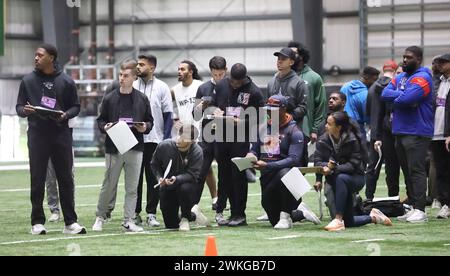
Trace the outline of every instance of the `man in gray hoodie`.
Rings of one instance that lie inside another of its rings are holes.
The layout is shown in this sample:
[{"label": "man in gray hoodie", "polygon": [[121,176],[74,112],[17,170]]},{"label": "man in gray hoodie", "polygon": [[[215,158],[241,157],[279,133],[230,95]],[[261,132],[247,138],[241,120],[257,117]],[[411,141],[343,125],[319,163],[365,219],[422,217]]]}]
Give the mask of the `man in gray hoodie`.
[{"label": "man in gray hoodie", "polygon": [[277,66],[278,72],[270,82],[267,87],[267,91],[264,96],[266,101],[272,96],[275,95],[280,94],[288,98],[289,104],[287,109],[288,113],[292,115],[294,120],[297,122],[299,129],[302,126],[303,120],[307,113],[307,107],[306,105],[307,101],[306,97],[308,90],[307,84],[299,78],[295,71],[291,70],[296,60],[296,53],[290,48],[284,48],[278,52],[274,53],[274,56],[278,57]]},{"label": "man in gray hoodie", "polygon": [[[198,130],[192,124],[185,124],[179,129],[177,140],[167,140],[159,144],[153,156],[151,163],[151,167],[156,177],[159,181],[160,189],[160,205],[165,225],[167,229],[178,229],[181,231],[190,231],[189,222],[194,221],[201,226],[208,226],[208,220],[201,212],[198,205],[194,205],[195,199],[198,189],[198,181],[203,161],[203,152],[201,147],[195,142],[198,138],[199,134]],[[181,221],[178,213],[181,207]]]}]

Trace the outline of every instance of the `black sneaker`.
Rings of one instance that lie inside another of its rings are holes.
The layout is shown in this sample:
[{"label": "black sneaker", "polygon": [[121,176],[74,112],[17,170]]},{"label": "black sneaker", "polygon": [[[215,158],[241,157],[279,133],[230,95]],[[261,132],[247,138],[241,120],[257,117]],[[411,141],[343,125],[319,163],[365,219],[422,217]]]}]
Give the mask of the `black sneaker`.
[{"label": "black sneaker", "polygon": [[140,214],[136,214],[136,216],[134,220],[135,224],[139,226],[142,225],[143,221],[142,220],[142,216],[141,218]]},{"label": "black sneaker", "polygon": [[244,217],[234,217],[236,218],[232,218],[228,225],[230,227],[234,227],[247,226],[246,218]]}]

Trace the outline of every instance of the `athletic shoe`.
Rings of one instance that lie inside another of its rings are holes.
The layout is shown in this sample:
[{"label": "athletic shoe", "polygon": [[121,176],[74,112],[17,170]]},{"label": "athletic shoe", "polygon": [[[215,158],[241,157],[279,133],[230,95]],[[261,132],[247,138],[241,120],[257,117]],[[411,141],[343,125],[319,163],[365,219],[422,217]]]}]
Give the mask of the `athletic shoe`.
[{"label": "athletic shoe", "polygon": [[407,219],[407,222],[414,223],[424,223],[428,221],[428,219],[426,213],[420,210],[416,209],[415,209],[413,214]]},{"label": "athletic shoe", "polygon": [[33,225],[30,232],[33,235],[46,235],[47,231],[45,227],[43,226],[45,225],[39,224],[35,224],[37,225]]},{"label": "athletic shoe", "polygon": [[336,219],[335,219],[325,227],[325,230],[331,232],[335,232],[344,231],[345,229],[345,225],[343,221]]},{"label": "athletic shoe", "polygon": [[141,214],[136,214],[134,221],[136,225],[140,225],[138,226],[142,225],[143,221],[141,216],[139,215]]},{"label": "athletic shoe", "polygon": [[107,222],[101,217],[97,217],[95,222],[93,226],[92,225],[92,230],[95,232],[102,232],[103,230],[103,225]]},{"label": "athletic shoe", "polygon": [[408,211],[405,215],[398,217],[397,218],[398,221],[406,222],[408,218],[414,214],[414,209],[413,208],[409,210],[411,211]]},{"label": "athletic shoe", "polygon": [[256,219],[258,220],[256,221],[260,222],[264,222],[269,221],[268,215],[265,213]]},{"label": "athletic shoe", "polygon": [[279,230],[286,230],[292,228],[293,223],[292,222],[291,216],[288,213],[282,212],[280,214],[280,219],[278,223],[274,226],[274,229]]},{"label": "athletic shoe", "polygon": [[440,219],[448,219],[450,216],[450,210],[448,206],[446,205],[442,207],[438,214],[437,218]]},{"label": "athletic shoe", "polygon": [[371,211],[370,216],[375,219],[376,224],[381,224],[387,226],[391,226],[393,225],[391,220],[379,210],[375,208],[374,207]]},{"label": "athletic shoe", "polygon": [[202,213],[198,205],[194,205],[191,210],[191,212],[195,214],[196,218],[195,222],[200,226],[209,226],[209,222],[207,217]]},{"label": "athletic shoe", "polygon": [[436,199],[434,199],[434,200],[431,207],[432,209],[441,210],[443,207],[441,203]]},{"label": "athletic shoe", "polygon": [[228,225],[230,227],[234,227],[247,226],[246,218],[244,217],[235,217],[231,219]]},{"label": "athletic shoe", "polygon": [[225,218],[226,217],[222,214],[224,213],[217,213],[215,217],[215,219],[219,226],[228,226],[228,223],[229,225],[230,220]]},{"label": "athletic shoe", "polygon": [[66,226],[64,227],[63,234],[72,235],[87,234],[86,228],[82,226],[81,226],[77,223],[73,223],[72,225]]},{"label": "athletic shoe", "polygon": [[185,232],[190,231],[190,227],[188,219],[184,218],[182,218],[179,225],[179,231],[181,231]]},{"label": "athletic shoe", "polygon": [[147,218],[147,225],[150,227],[159,227],[160,225],[160,224],[156,219],[156,215],[154,214],[149,214]]},{"label": "athletic shoe", "polygon": [[316,225],[320,225],[321,223],[320,219],[312,212],[306,204],[302,202],[298,207],[297,210],[301,211],[303,214],[306,220],[307,220],[315,224]]},{"label": "athletic shoe", "polygon": [[55,212],[54,214],[53,212],[48,220],[50,223],[54,223],[59,221],[60,219],[60,214]]},{"label": "athletic shoe", "polygon": [[122,224],[122,227],[123,231],[133,233],[137,233],[142,232],[145,230],[141,227],[136,225],[133,220],[128,220]]}]

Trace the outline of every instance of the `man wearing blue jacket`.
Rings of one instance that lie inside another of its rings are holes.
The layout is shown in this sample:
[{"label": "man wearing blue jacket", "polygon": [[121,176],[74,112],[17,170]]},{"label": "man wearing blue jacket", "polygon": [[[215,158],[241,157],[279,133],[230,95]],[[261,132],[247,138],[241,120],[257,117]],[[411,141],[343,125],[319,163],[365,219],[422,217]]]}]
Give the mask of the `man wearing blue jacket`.
[{"label": "man wearing blue jacket", "polygon": [[384,90],[382,94],[383,101],[394,103],[393,112],[392,130],[396,138],[396,149],[399,160],[402,167],[407,168],[405,174],[405,178],[409,178],[409,187],[413,209],[404,216],[398,218],[399,220],[414,223],[427,222],[427,216],[425,212],[426,202],[427,180],[425,160],[431,139],[434,134],[434,118],[432,101],[433,97],[432,91],[433,85],[432,78],[430,70],[421,66],[423,59],[423,50],[419,47],[413,46],[406,49],[403,58],[403,68],[404,72],[396,77]]},{"label": "man wearing blue jacket", "polygon": [[347,96],[347,102],[345,107],[345,111],[349,116],[349,117],[358,122],[363,139],[366,137],[365,124],[369,123],[369,119],[366,114],[367,114],[366,110],[368,94],[368,88],[372,86],[378,79],[380,71],[375,68],[371,67],[365,67],[359,80],[354,80],[346,84],[341,88],[341,92]]}]

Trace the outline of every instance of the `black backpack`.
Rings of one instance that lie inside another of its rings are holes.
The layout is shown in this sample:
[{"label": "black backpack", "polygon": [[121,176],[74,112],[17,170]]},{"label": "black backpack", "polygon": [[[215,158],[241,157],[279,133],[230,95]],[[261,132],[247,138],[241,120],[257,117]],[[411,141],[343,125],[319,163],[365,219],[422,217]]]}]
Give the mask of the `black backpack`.
[{"label": "black backpack", "polygon": [[373,202],[370,200],[366,200],[362,202],[362,213],[368,216],[373,208],[379,209],[382,212],[388,217],[396,217],[403,216],[405,213],[405,209],[402,203],[398,200],[389,200],[383,201]]}]

